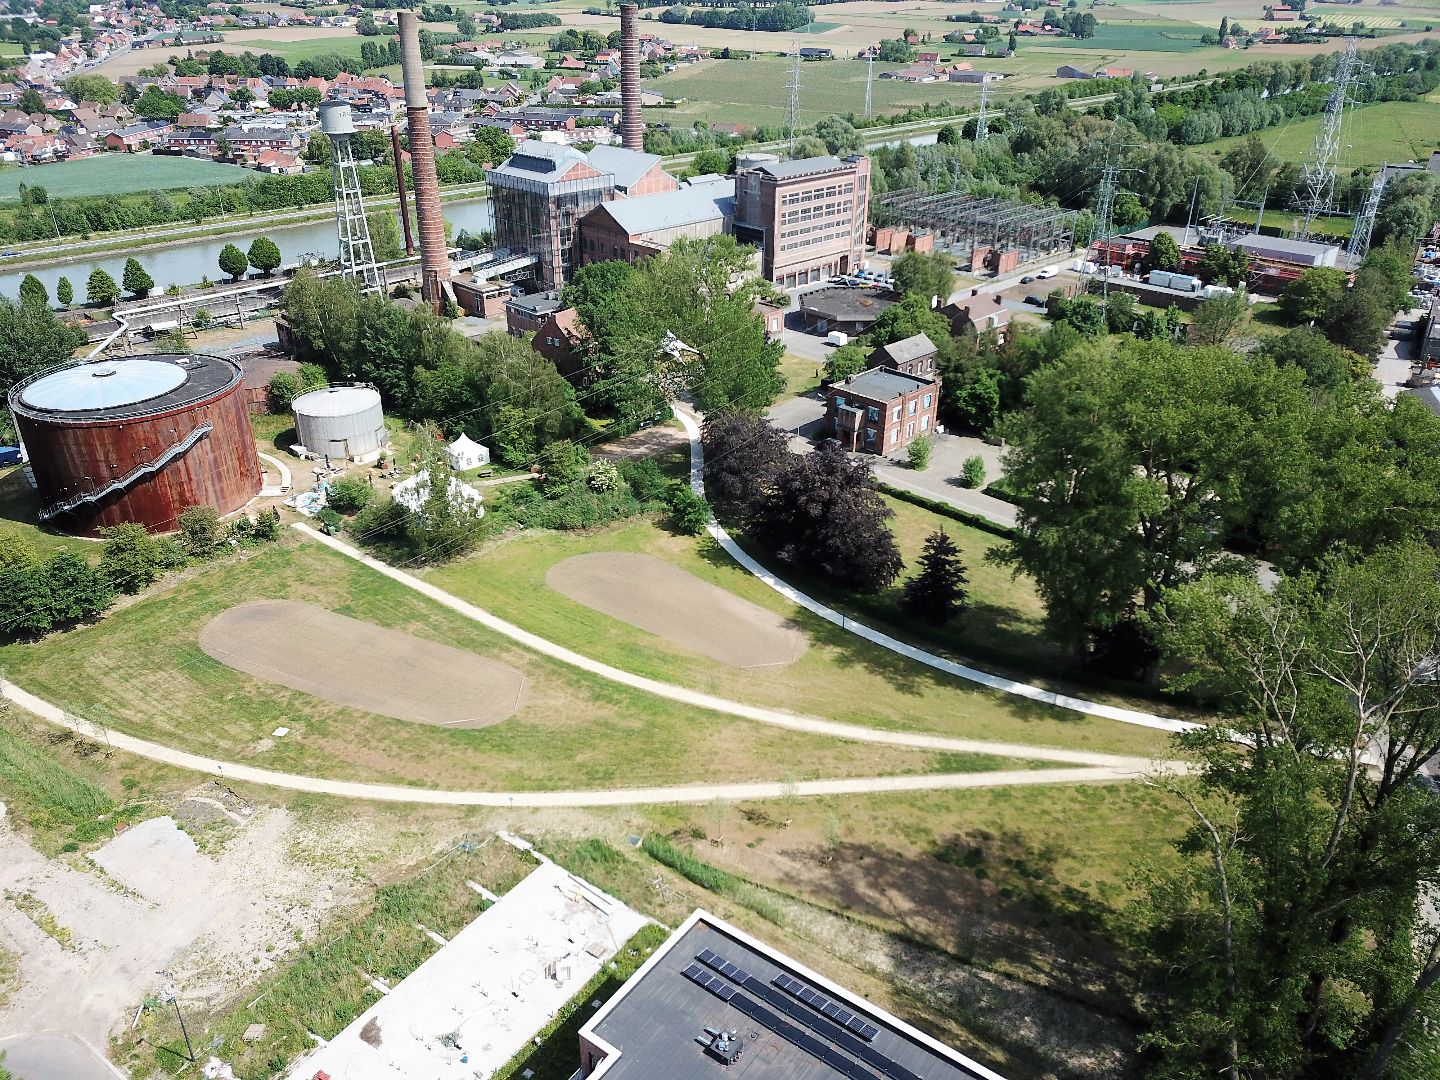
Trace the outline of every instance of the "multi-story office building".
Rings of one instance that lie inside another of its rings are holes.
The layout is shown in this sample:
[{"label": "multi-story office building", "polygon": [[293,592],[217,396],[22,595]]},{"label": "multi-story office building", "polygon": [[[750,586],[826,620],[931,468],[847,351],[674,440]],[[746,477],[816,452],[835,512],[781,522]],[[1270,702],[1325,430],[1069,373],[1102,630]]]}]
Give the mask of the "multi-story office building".
[{"label": "multi-story office building", "polygon": [[869,160],[863,156],[814,158],[782,162],[765,155],[743,155],[737,164],[735,234],[741,240],[762,248],[762,272],[766,278],[786,288],[817,282],[861,269],[868,214]]}]

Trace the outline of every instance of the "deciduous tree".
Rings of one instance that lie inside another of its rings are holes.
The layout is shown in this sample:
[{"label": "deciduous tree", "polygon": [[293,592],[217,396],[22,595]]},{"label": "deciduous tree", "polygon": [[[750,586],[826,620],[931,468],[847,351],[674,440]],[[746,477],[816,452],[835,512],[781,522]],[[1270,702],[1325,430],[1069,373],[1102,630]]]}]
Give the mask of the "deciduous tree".
[{"label": "deciduous tree", "polygon": [[277,245],[268,237],[260,236],[253,241],[249,248],[247,256],[248,264],[268,277],[281,265],[282,259],[281,253]]},{"label": "deciduous tree", "polygon": [[921,253],[917,252],[906,252],[891,263],[891,274],[897,291],[905,295],[917,295],[923,298],[928,306],[932,298],[939,297],[942,304],[947,302],[954,287],[954,265],[950,257],[942,252]]},{"label": "deciduous tree", "polygon": [[232,282],[238,282],[246,273],[249,267],[249,262],[245,252],[232,243],[227,243],[222,249],[218,259],[218,263],[220,270],[229,276]]}]

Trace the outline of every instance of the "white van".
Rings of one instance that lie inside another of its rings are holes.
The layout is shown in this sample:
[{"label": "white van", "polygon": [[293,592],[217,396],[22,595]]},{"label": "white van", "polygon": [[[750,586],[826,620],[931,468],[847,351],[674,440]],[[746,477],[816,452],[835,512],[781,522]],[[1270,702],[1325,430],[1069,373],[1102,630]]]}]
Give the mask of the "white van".
[{"label": "white van", "polygon": [[1042,280],[1052,278],[1056,276],[1059,270],[1058,266],[1052,265],[1039,270],[1035,275],[1036,278]]}]

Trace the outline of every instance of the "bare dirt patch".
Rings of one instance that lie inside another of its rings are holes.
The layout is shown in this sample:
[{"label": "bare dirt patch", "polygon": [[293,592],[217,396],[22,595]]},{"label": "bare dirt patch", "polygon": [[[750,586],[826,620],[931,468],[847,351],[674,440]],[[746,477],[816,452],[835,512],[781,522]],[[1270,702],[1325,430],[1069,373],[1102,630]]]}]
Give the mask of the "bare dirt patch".
[{"label": "bare dirt patch", "polygon": [[227,666],[331,702],[413,722],[444,727],[479,728],[495,724],[515,714],[526,691],[526,676],[505,664],[296,601],[261,600],[232,607],[209,622],[199,636],[199,646],[209,656]]},{"label": "bare dirt patch", "polygon": [[546,573],[546,584],[566,597],[729,666],[745,668],[786,666],[799,659],[809,646],[805,634],[790,621],[705,581],[664,560],[644,554],[627,552],[598,552],[576,556],[557,563]]}]

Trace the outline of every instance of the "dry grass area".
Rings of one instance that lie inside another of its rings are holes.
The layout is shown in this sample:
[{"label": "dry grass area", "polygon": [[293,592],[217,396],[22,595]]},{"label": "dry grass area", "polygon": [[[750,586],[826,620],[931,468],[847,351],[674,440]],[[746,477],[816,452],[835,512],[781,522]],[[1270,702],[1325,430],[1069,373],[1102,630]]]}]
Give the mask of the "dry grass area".
[{"label": "dry grass area", "polygon": [[726,665],[739,668],[789,667],[807,650],[808,640],[791,621],[727,592],[666,561],[641,553],[600,551],[571,557],[553,565],[546,573],[546,585],[570,599]]},{"label": "dry grass area", "polygon": [[218,615],[200,631],[199,644],[204,653],[229,667],[330,702],[399,719],[445,727],[480,728],[513,716],[520,704],[526,685],[524,676],[507,665],[440,644],[343,616],[312,605],[283,600],[260,600],[238,605]]}]

